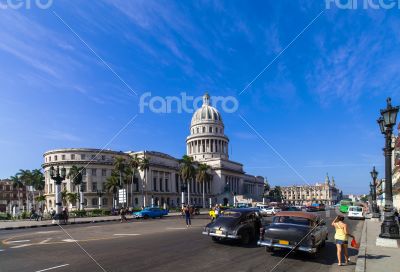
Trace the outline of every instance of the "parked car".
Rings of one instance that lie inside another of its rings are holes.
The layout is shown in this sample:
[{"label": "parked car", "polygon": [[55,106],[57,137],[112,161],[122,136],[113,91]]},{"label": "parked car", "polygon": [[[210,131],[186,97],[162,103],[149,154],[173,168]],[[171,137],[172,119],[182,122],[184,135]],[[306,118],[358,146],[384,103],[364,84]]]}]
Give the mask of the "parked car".
[{"label": "parked car", "polygon": [[289,207],[285,207],[281,210],[284,211],[302,211],[301,209],[295,206],[287,206]]},{"label": "parked car", "polygon": [[280,208],[272,206],[273,207],[269,207],[265,208],[265,214],[268,215],[273,215],[278,214],[276,213],[283,211]]},{"label": "parked car", "polygon": [[168,215],[168,210],[166,210],[156,207],[147,207],[149,208],[144,208],[144,209],[138,212],[134,212],[133,214],[133,218],[139,219],[140,218],[144,218],[144,219],[160,217],[161,218],[166,215]]},{"label": "parked car", "polygon": [[207,235],[211,237],[213,241],[220,241],[226,239],[231,239],[240,240],[244,244],[248,244],[258,236],[259,230],[261,226],[261,219],[256,210],[252,208],[247,209],[243,208],[235,208],[226,210],[221,214],[220,214],[216,220],[206,225],[202,234]]},{"label": "parked car", "polygon": [[273,219],[272,223],[264,225],[260,230],[260,238],[257,244],[260,246],[264,246],[269,253],[275,249],[287,249],[306,252],[315,255],[318,253],[319,249],[325,245],[325,242],[328,238],[328,230],[325,223],[318,215],[304,212],[283,211],[277,214]]},{"label": "parked car", "polygon": [[318,203],[315,203],[311,204],[312,205],[306,207],[306,211],[313,212],[321,211],[325,211],[325,205],[323,204]]},{"label": "parked car", "polygon": [[365,215],[364,212],[363,207],[359,206],[350,206],[348,209],[348,215],[347,215],[349,219],[365,219]]}]

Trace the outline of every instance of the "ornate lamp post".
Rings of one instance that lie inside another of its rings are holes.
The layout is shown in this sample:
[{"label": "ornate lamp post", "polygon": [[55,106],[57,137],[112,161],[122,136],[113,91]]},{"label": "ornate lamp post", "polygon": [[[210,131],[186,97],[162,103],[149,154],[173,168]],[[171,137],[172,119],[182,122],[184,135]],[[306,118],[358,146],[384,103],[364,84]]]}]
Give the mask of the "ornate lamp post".
[{"label": "ornate lamp post", "polygon": [[56,213],[54,217],[54,220],[60,220],[61,218],[62,208],[61,189],[61,185],[62,181],[64,181],[66,177],[66,170],[63,166],[60,171],[59,167],[58,165],[56,170],[53,165],[50,168],[50,176],[53,181],[54,179],[55,185],[55,195]]},{"label": "ornate lamp post", "polygon": [[371,206],[372,204],[372,218],[379,218],[379,210],[377,206],[376,199],[376,181],[378,174],[378,173],[375,168],[375,165],[370,173],[373,181],[372,182],[370,185],[371,197],[372,201]]},{"label": "ornate lamp post", "polygon": [[103,190],[97,190],[98,202],[98,208],[101,209],[102,207],[102,197],[104,194]]},{"label": "ornate lamp post", "polygon": [[392,153],[393,149],[392,144],[392,139],[393,127],[396,123],[396,119],[399,108],[398,106],[394,107],[391,104],[391,98],[387,98],[387,105],[386,109],[381,109],[381,117],[377,121],[380,127],[381,133],[385,135],[385,146],[384,150],[385,160],[385,201],[384,216],[384,220],[381,226],[381,232],[379,236],[382,238],[387,238],[396,239],[400,238],[399,227],[397,223],[394,218],[393,207],[392,182]]},{"label": "ornate lamp post", "polygon": [[185,204],[185,194],[187,187],[186,183],[182,182],[181,185],[181,205],[182,209]]}]

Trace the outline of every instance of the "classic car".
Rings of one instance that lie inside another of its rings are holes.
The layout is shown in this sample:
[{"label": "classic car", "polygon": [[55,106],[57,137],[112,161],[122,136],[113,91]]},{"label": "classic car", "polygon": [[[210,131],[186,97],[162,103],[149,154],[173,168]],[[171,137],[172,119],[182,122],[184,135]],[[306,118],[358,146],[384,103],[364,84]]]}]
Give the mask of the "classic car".
[{"label": "classic car", "polygon": [[311,205],[306,207],[306,211],[310,212],[325,211],[325,205],[323,204],[314,203],[312,204]]},{"label": "classic car", "polygon": [[266,210],[262,212],[265,213],[267,215],[274,215],[279,212],[281,212],[281,208],[276,207],[272,206],[273,207],[268,207],[264,209]]},{"label": "classic car", "polygon": [[233,239],[240,240],[244,244],[248,244],[255,239],[259,232],[261,225],[261,219],[259,214],[256,209],[250,208],[235,208],[226,210],[218,216],[218,218],[204,227],[202,234],[207,235],[211,237],[213,241],[220,241],[226,239]]},{"label": "classic car", "polygon": [[302,211],[301,209],[295,206],[290,206],[282,208],[282,211]]},{"label": "classic car", "polygon": [[257,244],[260,246],[264,246],[269,253],[275,249],[287,249],[307,252],[316,255],[321,247],[325,246],[325,242],[328,238],[328,230],[324,221],[317,215],[304,212],[288,211],[277,213],[272,222],[273,223],[264,225],[260,230],[260,238]]},{"label": "classic car", "polygon": [[348,215],[347,215],[349,219],[365,219],[365,215],[364,212],[363,207],[359,206],[350,206],[348,209]]},{"label": "classic car", "polygon": [[166,210],[156,207],[147,207],[140,211],[136,212],[133,213],[133,218],[139,219],[140,218],[144,218],[144,219],[160,217],[161,218],[166,215],[168,215],[168,210]]}]

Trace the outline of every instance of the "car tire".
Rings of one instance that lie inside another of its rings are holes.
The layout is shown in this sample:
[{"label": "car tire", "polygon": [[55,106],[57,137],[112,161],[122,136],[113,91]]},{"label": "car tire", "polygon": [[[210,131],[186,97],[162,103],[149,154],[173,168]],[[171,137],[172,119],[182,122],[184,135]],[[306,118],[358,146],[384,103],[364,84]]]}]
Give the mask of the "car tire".
[{"label": "car tire", "polygon": [[240,238],[241,243],[245,245],[249,244],[251,240],[251,236],[249,232],[250,231],[243,231],[241,234],[241,240]]},{"label": "car tire", "polygon": [[142,217],[145,219],[149,219],[149,214],[148,216],[147,214]]},{"label": "car tire", "polygon": [[219,237],[211,236],[212,240],[212,241],[216,242],[220,242],[220,238]]},{"label": "car tire", "polygon": [[274,249],[275,248],[266,246],[265,248],[266,252],[272,253],[274,250]]}]

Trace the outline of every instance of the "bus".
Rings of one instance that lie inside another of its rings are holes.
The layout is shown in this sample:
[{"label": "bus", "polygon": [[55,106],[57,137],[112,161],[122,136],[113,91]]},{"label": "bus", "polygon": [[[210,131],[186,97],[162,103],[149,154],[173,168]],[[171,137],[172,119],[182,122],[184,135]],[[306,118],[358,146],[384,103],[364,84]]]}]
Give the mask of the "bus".
[{"label": "bus", "polygon": [[340,204],[339,211],[343,213],[348,213],[348,208],[351,206],[353,206],[353,201],[350,199],[344,199],[340,201]]}]

